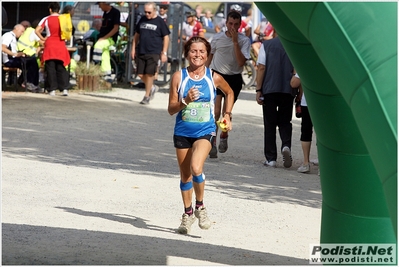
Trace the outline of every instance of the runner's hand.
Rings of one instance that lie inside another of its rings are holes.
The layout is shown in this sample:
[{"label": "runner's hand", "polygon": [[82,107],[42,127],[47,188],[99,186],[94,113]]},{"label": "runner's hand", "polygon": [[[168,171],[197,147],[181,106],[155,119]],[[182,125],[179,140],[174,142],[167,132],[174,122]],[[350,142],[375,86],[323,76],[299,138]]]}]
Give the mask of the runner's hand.
[{"label": "runner's hand", "polygon": [[231,28],[228,30],[232,38],[233,43],[239,42],[238,41],[238,32],[233,28]]}]

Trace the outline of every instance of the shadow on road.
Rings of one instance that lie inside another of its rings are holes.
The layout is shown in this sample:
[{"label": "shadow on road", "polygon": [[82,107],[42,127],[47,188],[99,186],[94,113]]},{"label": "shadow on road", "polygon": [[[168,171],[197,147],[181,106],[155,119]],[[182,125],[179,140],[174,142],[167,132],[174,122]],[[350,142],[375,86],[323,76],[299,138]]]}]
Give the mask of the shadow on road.
[{"label": "shadow on road", "polygon": [[[186,262],[191,259],[195,260],[208,261],[212,263],[231,265],[273,265],[277,264],[292,265],[304,265],[308,263],[306,260],[259,252],[225,246],[219,246],[194,242],[134,235],[134,227],[131,235],[114,233],[94,231],[12,224],[2,224],[3,243],[2,248],[2,265],[9,265],[128,265],[167,265],[169,257],[178,257],[185,258]],[[114,240],[112,247],[107,242],[108,238]],[[37,255],[37,251],[42,252]]]}]

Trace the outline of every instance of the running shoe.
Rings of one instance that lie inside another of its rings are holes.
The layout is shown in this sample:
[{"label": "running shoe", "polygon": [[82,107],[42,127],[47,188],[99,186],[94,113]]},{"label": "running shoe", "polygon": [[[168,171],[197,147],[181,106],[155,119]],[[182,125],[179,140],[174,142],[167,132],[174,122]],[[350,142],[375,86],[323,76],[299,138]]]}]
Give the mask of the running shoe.
[{"label": "running shoe", "polygon": [[310,172],[310,164],[304,165],[303,164],[296,170],[300,173],[306,173]]},{"label": "running shoe", "polygon": [[220,153],[224,153],[226,152],[228,148],[228,144],[227,139],[228,141],[228,136],[225,137],[227,138],[220,138],[219,148],[218,146],[218,148]]},{"label": "running shoe", "polygon": [[211,226],[211,222],[208,217],[207,214],[206,208],[203,206],[202,206],[197,209],[196,209],[194,213],[197,218],[199,219],[199,223],[198,224],[201,229],[205,229],[205,230],[210,228]]},{"label": "running shoe", "polygon": [[152,100],[154,97],[156,92],[158,92],[159,88],[158,86],[154,85],[153,85],[150,92],[150,99]]},{"label": "running shoe", "polygon": [[143,100],[139,103],[145,105],[149,104],[150,100],[150,97],[148,97],[144,96]]},{"label": "running shoe", "polygon": [[274,167],[276,167],[276,161],[267,161],[267,159],[264,163],[265,166]]},{"label": "running shoe", "polygon": [[65,89],[64,88],[62,96],[63,95],[64,96],[68,96],[68,91],[69,90]]},{"label": "running shoe", "polygon": [[182,221],[178,229],[177,228],[178,233],[183,234],[187,234],[190,232],[192,224],[195,222],[196,218],[196,217],[193,213],[191,216],[185,213],[182,216]]},{"label": "running shoe", "polygon": [[291,152],[289,147],[285,146],[285,148],[284,146],[282,150],[283,160],[284,164],[283,164],[285,168],[290,168],[292,165],[292,159]]},{"label": "running shoe", "polygon": [[209,154],[210,158],[216,158],[218,157],[217,153],[217,149],[216,144],[212,144],[212,147]]}]

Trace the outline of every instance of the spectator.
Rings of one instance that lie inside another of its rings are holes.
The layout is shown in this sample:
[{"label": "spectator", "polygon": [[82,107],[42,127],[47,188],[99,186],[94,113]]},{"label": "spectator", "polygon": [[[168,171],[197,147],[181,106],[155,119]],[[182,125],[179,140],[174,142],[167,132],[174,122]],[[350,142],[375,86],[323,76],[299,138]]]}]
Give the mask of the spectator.
[{"label": "spectator", "polygon": [[30,27],[31,27],[31,23],[29,21],[25,20],[21,21],[20,24],[24,26],[25,30]]},{"label": "spectator", "polygon": [[212,16],[213,16],[211,11],[210,9],[206,9],[205,11],[205,15],[202,17],[201,18],[201,22],[203,26],[204,27],[208,28],[212,28],[212,29],[214,28]]},{"label": "spectator", "polygon": [[[243,85],[243,79],[241,74],[246,61],[250,56],[250,40],[244,34],[237,32],[241,24],[241,15],[236,11],[230,11],[227,16],[227,31],[215,34],[211,42],[211,53],[208,59],[207,65],[222,76],[227,82],[233,90],[234,94],[234,102],[237,100]],[[227,107],[225,101],[222,108],[222,100],[224,96],[223,92],[218,89],[215,104],[215,117],[217,121],[221,114],[222,109],[224,115]],[[228,148],[228,133],[223,131],[220,135],[219,153],[225,153]],[[217,150],[216,146],[217,133],[218,129],[216,129],[216,138],[214,138],[210,155],[211,158],[217,158]]]},{"label": "spectator", "polygon": [[27,56],[32,57],[37,57],[41,49],[41,46],[45,45],[44,44],[44,42],[36,35],[35,30],[40,20],[37,20],[33,21],[32,26],[28,26],[18,40],[17,45],[18,51],[23,51]]},{"label": "spectator", "polygon": [[[215,29],[216,33],[218,33],[222,31],[225,32],[227,29],[226,24],[226,20],[224,17],[216,26],[215,24]],[[246,30],[247,24],[245,21],[241,20],[241,22],[238,32],[243,33],[247,36],[250,36],[246,34]],[[235,11],[241,14],[242,10],[241,6],[237,4],[233,4],[230,9],[230,13],[231,11]]]},{"label": "spectator", "polygon": [[257,36],[252,44],[252,47],[257,58],[259,51],[261,45],[264,40],[269,40],[273,38],[274,30],[274,29],[271,23],[265,18],[263,18],[260,24],[255,28],[254,32]]},{"label": "spectator", "polygon": [[246,24],[244,28],[243,33],[250,38],[252,44],[252,29],[253,25],[252,18],[252,10],[250,7],[247,12],[247,16],[244,17],[243,15],[242,20]]},{"label": "spectator", "polygon": [[[49,11],[50,15],[41,20],[35,30],[36,35],[44,42],[44,50],[42,58],[45,63],[46,81],[48,88],[46,88],[50,96],[55,96],[55,90],[60,89],[58,90],[62,91],[64,96],[68,96],[69,74],[65,67],[69,65],[70,61],[70,56],[66,46],[65,41],[61,39],[60,32],[61,34],[59,18],[58,20],[60,7],[58,2],[53,2],[49,4]],[[46,37],[41,36],[44,28],[46,32]]]},{"label": "spectator", "polygon": [[[203,202],[204,198],[205,178],[203,170],[206,158],[211,148],[216,119],[212,110],[217,86],[226,96],[226,112],[224,116],[227,130],[231,130],[230,116],[233,106],[233,92],[222,76],[206,67],[207,58],[210,53],[211,48],[207,40],[201,37],[193,37],[184,45],[184,55],[190,66],[174,73],[171,80],[170,86],[168,110],[169,114],[173,115],[177,113],[173,138],[176,151],[177,160],[180,171],[180,188],[184,207],[184,211],[181,224],[178,229],[179,234],[189,234],[191,226],[198,217],[199,221],[199,227],[202,229],[208,229],[212,225],[207,215],[207,211]],[[195,211],[193,210],[192,203],[193,190],[195,193]],[[194,109],[196,113],[192,112]]]},{"label": "spectator", "polygon": [[145,16],[141,18],[137,25],[136,32],[133,39],[131,53],[132,59],[136,60],[137,74],[145,85],[145,95],[140,104],[149,104],[150,100],[154,97],[158,87],[154,85],[154,78],[158,68],[158,61],[167,62],[167,53],[169,41],[169,36],[170,32],[164,20],[157,15],[156,10],[156,4],[153,2],[149,2],[144,5]]},{"label": "spectator", "polygon": [[264,152],[266,160],[264,163],[265,166],[276,167],[277,156],[276,133],[276,129],[278,126],[281,140],[281,152],[283,156],[284,167],[289,168],[292,164],[291,150],[292,132],[292,124],[291,124],[293,109],[293,101],[295,96],[294,91],[291,87],[290,82],[293,75],[293,66],[284,49],[279,38],[276,37],[270,40],[264,41],[260,49],[257,61],[257,80],[256,99],[258,104],[262,105],[264,128]]},{"label": "spectator", "polygon": [[203,7],[200,5],[196,5],[195,10],[195,17],[197,21],[201,21],[201,17],[203,16]]},{"label": "spectator", "polygon": [[84,34],[83,39],[84,41],[91,40],[94,42],[92,43],[96,43],[98,39],[98,35],[99,35],[102,24],[102,20],[100,19],[94,19],[92,23],[92,27]]},{"label": "spectator", "polygon": [[183,23],[182,38],[185,42],[186,41],[190,38],[195,36],[204,37],[204,32],[201,23],[196,20],[196,15],[194,11],[189,11],[187,12],[186,13],[186,22]]},{"label": "spectator", "polygon": [[165,22],[166,24],[167,22],[167,16],[168,8],[168,4],[162,3],[159,5],[159,9],[158,14]]},{"label": "spectator", "polygon": [[[17,47],[18,51],[22,51],[28,56],[25,60],[32,60],[37,62],[39,67],[40,67],[41,63],[40,64],[39,54],[44,44],[44,42],[40,40],[40,38],[36,35],[35,30],[40,20],[37,20],[33,21],[32,25],[27,27],[24,32],[19,38],[17,43]],[[23,77],[27,74],[24,74],[19,77],[21,78],[19,82],[21,84],[23,84]],[[42,88],[37,88],[36,92],[42,92]],[[40,76],[41,72],[40,74],[39,72],[39,78]]]},{"label": "spectator", "polygon": [[[71,20],[73,16],[75,11],[73,6],[71,5],[68,5],[64,6],[64,7],[61,13],[62,14],[67,14],[69,13],[71,17]],[[73,24],[72,25],[72,38],[74,38],[75,30],[75,28]]]},{"label": "spectator", "polygon": [[[134,11],[133,34],[134,36],[135,31],[135,27],[143,15],[143,14],[140,9],[138,3],[134,3]],[[127,28],[127,31],[129,34],[130,30],[130,22],[129,22],[131,18],[131,12],[130,12],[125,22],[121,22],[121,26],[123,26]],[[130,8],[132,3],[129,3],[129,8]]]},{"label": "spectator", "polygon": [[300,138],[303,155],[303,162],[297,171],[301,173],[310,173],[310,154],[312,138],[313,130],[313,126],[311,118],[309,113],[305,96],[303,93],[300,79],[299,74],[295,73],[290,82],[292,88],[299,88],[300,92],[297,97],[300,102],[301,110],[301,134]]},{"label": "spectator", "polygon": [[100,31],[98,35],[98,39],[94,46],[93,55],[93,61],[97,64],[101,62],[101,69],[105,78],[107,82],[107,87],[111,89],[112,83],[111,72],[110,51],[110,47],[114,45],[117,41],[119,32],[120,18],[120,11],[117,9],[111,6],[109,2],[98,2],[99,6],[103,12],[102,21],[102,25]]},{"label": "spectator", "polygon": [[26,89],[33,92],[40,90],[38,86],[39,80],[39,68],[37,62],[34,60],[26,60],[24,59],[26,55],[24,52],[19,52],[17,46],[17,39],[25,32],[25,28],[22,24],[18,24],[14,26],[12,31],[7,32],[2,35],[2,62],[6,67],[17,68],[23,69],[23,64],[26,64],[27,76],[27,80]]}]

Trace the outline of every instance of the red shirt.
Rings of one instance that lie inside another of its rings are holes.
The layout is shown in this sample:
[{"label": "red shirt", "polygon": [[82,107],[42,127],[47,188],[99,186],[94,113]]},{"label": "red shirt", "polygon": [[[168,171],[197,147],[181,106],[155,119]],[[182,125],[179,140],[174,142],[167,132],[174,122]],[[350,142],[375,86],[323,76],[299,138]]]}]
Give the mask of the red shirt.
[{"label": "red shirt", "polygon": [[246,34],[245,33],[246,30],[245,29],[247,25],[247,23],[246,22],[242,20],[241,23],[240,28],[239,26],[238,32]]},{"label": "red shirt", "polygon": [[184,23],[183,28],[185,35],[190,38],[195,36],[199,36],[200,33],[204,31],[200,22],[196,21],[194,26],[192,26],[186,23]]},{"label": "red shirt", "polygon": [[70,61],[70,56],[68,51],[66,47],[65,41],[61,39],[60,34],[61,34],[60,25],[58,17],[58,14],[53,14],[46,17],[41,20],[39,24],[41,27],[45,29],[47,38],[44,44],[43,61],[52,60],[59,60],[63,61],[63,65],[65,66],[69,65]]}]

